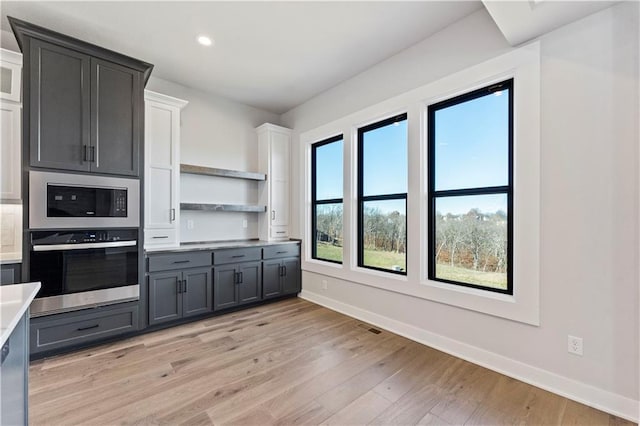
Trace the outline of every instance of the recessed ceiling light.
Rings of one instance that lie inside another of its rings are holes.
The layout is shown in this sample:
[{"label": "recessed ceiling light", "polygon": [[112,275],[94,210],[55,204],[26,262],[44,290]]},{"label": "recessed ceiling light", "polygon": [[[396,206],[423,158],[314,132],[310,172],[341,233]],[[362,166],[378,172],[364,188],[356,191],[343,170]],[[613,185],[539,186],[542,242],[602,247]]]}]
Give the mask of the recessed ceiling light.
[{"label": "recessed ceiling light", "polygon": [[199,43],[204,46],[210,46],[214,43],[213,42],[209,37],[202,35],[200,37],[199,35],[197,39],[198,43]]}]

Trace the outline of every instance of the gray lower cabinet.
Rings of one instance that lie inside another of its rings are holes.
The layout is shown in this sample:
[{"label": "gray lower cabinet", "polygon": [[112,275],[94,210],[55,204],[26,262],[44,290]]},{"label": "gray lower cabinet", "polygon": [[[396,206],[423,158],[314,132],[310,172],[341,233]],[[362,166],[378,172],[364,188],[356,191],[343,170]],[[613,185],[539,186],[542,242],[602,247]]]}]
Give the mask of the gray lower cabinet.
[{"label": "gray lower cabinet", "polygon": [[214,273],[214,311],[216,311],[257,301],[262,300],[262,265],[260,261],[254,261],[235,264],[215,266],[213,269]]},{"label": "gray lower cabinet", "polygon": [[216,250],[213,255],[214,266],[213,270],[214,276],[214,311],[216,311],[257,301],[262,300],[262,265],[261,260],[263,250],[259,247]]},{"label": "gray lower cabinet", "polygon": [[283,259],[271,259],[263,261],[263,298],[267,299],[284,295],[294,294],[300,292],[301,286],[301,276],[300,262],[299,258],[287,258]]},{"label": "gray lower cabinet", "polygon": [[0,265],[0,285],[13,284],[20,283],[21,279],[21,263],[16,263],[14,264],[8,264]]},{"label": "gray lower cabinet", "polygon": [[0,425],[28,425],[28,335],[29,311],[27,310],[9,337],[8,341],[2,346],[2,360],[0,364],[0,396]]},{"label": "gray lower cabinet", "polygon": [[33,354],[80,345],[136,331],[138,327],[138,302],[129,302],[73,312],[32,318],[30,322],[30,342],[31,354]]},{"label": "gray lower cabinet", "polygon": [[264,247],[263,252],[263,298],[267,299],[284,295],[297,294],[301,289],[300,245],[296,244],[283,244],[281,245],[273,245]]},{"label": "gray lower cabinet", "polygon": [[212,311],[212,280],[210,267],[204,267],[184,270],[150,273],[148,277],[149,313],[149,324],[152,325]]}]

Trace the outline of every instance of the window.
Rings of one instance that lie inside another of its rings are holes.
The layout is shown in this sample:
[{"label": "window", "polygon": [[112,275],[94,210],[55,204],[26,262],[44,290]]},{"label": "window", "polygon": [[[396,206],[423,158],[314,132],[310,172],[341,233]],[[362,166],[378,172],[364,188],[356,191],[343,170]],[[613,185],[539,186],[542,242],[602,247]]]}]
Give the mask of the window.
[{"label": "window", "polygon": [[509,80],[428,106],[429,182],[429,279],[513,295],[512,270],[513,230],[513,80]]},{"label": "window", "polygon": [[358,266],[406,275],[406,262],[407,232],[406,210],[408,165],[407,148],[407,114],[403,114],[358,129]]},{"label": "window", "polygon": [[331,262],[342,263],[343,257],[343,135],[312,144],[312,235],[314,235],[312,247],[312,258]]}]

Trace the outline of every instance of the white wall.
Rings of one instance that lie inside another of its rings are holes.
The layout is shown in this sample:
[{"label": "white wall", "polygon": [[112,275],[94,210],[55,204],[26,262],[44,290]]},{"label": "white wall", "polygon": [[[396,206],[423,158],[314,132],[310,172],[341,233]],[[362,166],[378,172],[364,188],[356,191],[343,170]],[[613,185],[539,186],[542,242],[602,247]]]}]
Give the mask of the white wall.
[{"label": "white wall", "polygon": [[[181,121],[181,163],[246,171],[257,171],[258,164],[257,151],[257,136],[254,128],[266,122],[279,124],[279,119],[277,115],[155,77],[151,76],[147,89],[189,101],[188,105],[182,110]],[[233,240],[258,237],[257,213],[181,211],[181,241]],[[181,174],[181,200],[185,202],[236,203],[256,204],[258,199],[256,182],[234,179]],[[187,229],[188,221],[193,221],[193,229]],[[247,227],[243,228],[243,221],[247,221]]]},{"label": "white wall", "polygon": [[[541,40],[541,260],[540,327],[536,327],[393,292],[304,271],[303,291],[308,297],[525,380],[629,418],[638,418],[638,321],[638,138],[638,50],[638,3],[628,1],[545,35]],[[297,141],[299,134],[504,52],[510,49],[486,12],[482,10],[384,62],[326,92],[282,116],[283,125],[294,128],[294,162],[299,160]],[[303,182],[303,164],[294,164],[292,218],[301,236],[303,197],[299,182]],[[584,357],[567,354],[567,334],[584,337]],[[321,280],[328,280],[328,290],[322,290]]]}]

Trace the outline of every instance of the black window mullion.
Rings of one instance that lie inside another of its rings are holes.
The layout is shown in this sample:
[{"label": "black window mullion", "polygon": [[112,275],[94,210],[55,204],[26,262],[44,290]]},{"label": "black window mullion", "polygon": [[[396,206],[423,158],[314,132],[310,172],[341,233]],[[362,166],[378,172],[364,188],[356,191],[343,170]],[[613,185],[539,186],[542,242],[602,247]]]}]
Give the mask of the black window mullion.
[{"label": "black window mullion", "polygon": [[462,189],[433,191],[433,196],[438,197],[468,196],[471,195],[485,195],[505,193],[509,192],[511,186],[496,186],[492,187],[482,187]]},{"label": "black window mullion", "polygon": [[335,198],[337,199],[316,200],[312,202],[316,205],[331,204],[338,204],[343,203],[343,199],[341,198]]}]

